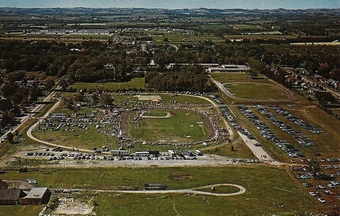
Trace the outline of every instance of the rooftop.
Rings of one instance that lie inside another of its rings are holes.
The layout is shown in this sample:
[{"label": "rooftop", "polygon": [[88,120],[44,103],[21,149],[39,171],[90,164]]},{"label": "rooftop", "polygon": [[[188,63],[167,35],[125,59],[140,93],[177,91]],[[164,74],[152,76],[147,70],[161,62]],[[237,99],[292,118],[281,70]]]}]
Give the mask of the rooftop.
[{"label": "rooftop", "polygon": [[48,188],[46,187],[40,187],[38,188],[32,188],[29,192],[25,198],[26,199],[38,198],[42,198],[43,196],[46,192]]}]

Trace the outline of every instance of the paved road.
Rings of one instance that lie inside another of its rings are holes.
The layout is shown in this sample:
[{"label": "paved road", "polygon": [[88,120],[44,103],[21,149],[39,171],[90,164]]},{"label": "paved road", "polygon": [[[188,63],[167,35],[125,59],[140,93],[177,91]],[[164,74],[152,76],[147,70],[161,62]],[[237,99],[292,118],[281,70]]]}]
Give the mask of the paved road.
[{"label": "paved road", "polygon": [[[38,139],[32,135],[32,131],[47,118],[50,114],[51,113],[60,105],[61,101],[62,100],[58,100],[58,102],[54,104],[54,106],[48,111],[46,113],[43,117],[39,118],[37,122],[30,127],[27,131],[27,136],[31,139],[37,142],[53,147],[60,147],[66,150],[74,150],[74,147],[65,146],[56,144]],[[93,150],[83,149],[77,149],[77,151],[82,152],[93,153]]]},{"label": "paved road", "polygon": [[[12,133],[17,130],[21,127],[29,120],[31,116],[29,115],[22,117],[21,123],[14,128],[8,131],[2,136],[1,135],[0,140],[4,140],[4,139],[7,135],[7,134],[11,132]],[[44,104],[40,104],[38,105],[30,112],[35,113],[36,113],[40,111],[43,108]],[[56,91],[54,91],[50,93],[43,101],[44,102],[49,102],[52,97],[56,94]]]},{"label": "paved road", "polygon": [[265,151],[262,147],[263,146],[255,146],[254,144],[259,142],[255,139],[250,139],[246,136],[239,132],[238,133],[248,147],[259,160],[265,162],[275,165],[283,165],[283,163],[275,161],[273,159],[268,152]]},{"label": "paved road", "polygon": [[[195,194],[213,196],[225,197],[228,196],[234,196],[243,194],[246,192],[246,188],[240,185],[234,184],[225,183],[223,184],[216,184],[203,186],[201,187],[197,187],[189,189],[168,190],[142,190],[144,191],[138,190],[100,190],[96,189],[92,190],[88,189],[71,189],[69,190],[83,191],[87,191],[116,193],[120,193],[139,194],[165,194],[169,193],[190,194]],[[235,187],[239,189],[239,191],[238,192],[230,193],[216,193],[212,192],[198,191],[201,189],[216,187],[218,191],[218,187],[222,187],[223,186]]]}]

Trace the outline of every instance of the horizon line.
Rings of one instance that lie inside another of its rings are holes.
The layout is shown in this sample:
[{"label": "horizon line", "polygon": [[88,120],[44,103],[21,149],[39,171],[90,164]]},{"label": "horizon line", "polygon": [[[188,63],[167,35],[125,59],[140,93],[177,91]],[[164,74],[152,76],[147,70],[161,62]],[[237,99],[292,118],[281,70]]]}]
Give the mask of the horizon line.
[{"label": "horizon line", "polygon": [[323,7],[325,8],[320,7],[316,8],[281,8],[283,7],[275,8],[225,8],[209,8],[205,7],[181,8],[172,8],[152,7],[93,7],[85,6],[65,7],[29,7],[9,6],[0,6],[0,8],[6,8],[27,9],[74,9],[78,8],[93,9],[152,9],[150,10],[154,9],[175,10],[181,10],[186,9],[190,10],[199,9],[205,9],[212,10],[210,9],[219,10],[336,10],[340,9],[340,7],[336,8],[331,8]]}]

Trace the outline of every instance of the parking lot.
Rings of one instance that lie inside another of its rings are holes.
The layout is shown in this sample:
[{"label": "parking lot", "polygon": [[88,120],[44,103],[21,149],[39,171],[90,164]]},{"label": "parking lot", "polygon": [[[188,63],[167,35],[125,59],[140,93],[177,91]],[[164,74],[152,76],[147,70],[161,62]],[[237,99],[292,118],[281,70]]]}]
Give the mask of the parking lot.
[{"label": "parking lot", "polygon": [[[295,157],[304,156],[302,152],[296,148],[286,140],[281,139],[277,137],[275,133],[261,120],[260,120],[258,116],[250,110],[247,106],[243,105],[239,105],[238,108],[248,119],[249,121],[253,123],[258,130],[262,137],[266,139],[267,140],[272,142],[288,155],[288,156],[293,158]],[[246,134],[244,129],[240,129],[241,133],[245,134],[249,139],[253,138],[253,135],[248,132],[246,132]]]},{"label": "parking lot", "polygon": [[[290,167],[290,171],[292,174],[306,190],[307,193],[312,196],[318,201],[322,203],[330,204],[329,208],[339,208],[340,204],[340,168],[340,158],[319,158],[315,159],[302,159],[298,162],[305,165],[294,165]],[[315,168],[310,164],[315,164]]]}]

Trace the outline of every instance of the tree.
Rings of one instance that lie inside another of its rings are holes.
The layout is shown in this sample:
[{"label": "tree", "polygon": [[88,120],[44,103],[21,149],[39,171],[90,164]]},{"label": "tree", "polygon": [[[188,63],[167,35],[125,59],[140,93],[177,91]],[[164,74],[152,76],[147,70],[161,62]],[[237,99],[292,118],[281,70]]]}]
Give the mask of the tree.
[{"label": "tree", "polygon": [[68,86],[68,82],[67,84],[66,80],[63,79],[59,81],[59,84],[62,89],[62,91],[66,91]]},{"label": "tree", "polygon": [[309,163],[309,169],[312,173],[313,174],[313,178],[316,179],[318,178],[317,174],[320,170],[320,165],[317,159],[315,158],[314,158],[310,160]]},{"label": "tree", "polygon": [[112,105],[113,101],[113,100],[110,93],[103,93],[101,96],[101,103],[104,105]]},{"label": "tree", "polygon": [[12,143],[13,141],[14,136],[10,131],[7,135],[7,139],[9,143]]},{"label": "tree", "polygon": [[251,68],[248,72],[250,76],[251,79],[255,79],[258,78],[258,73],[259,75],[258,71],[252,69]]},{"label": "tree", "polygon": [[52,79],[50,78],[45,81],[45,86],[47,90],[51,90],[54,85],[55,85],[55,81]]}]

